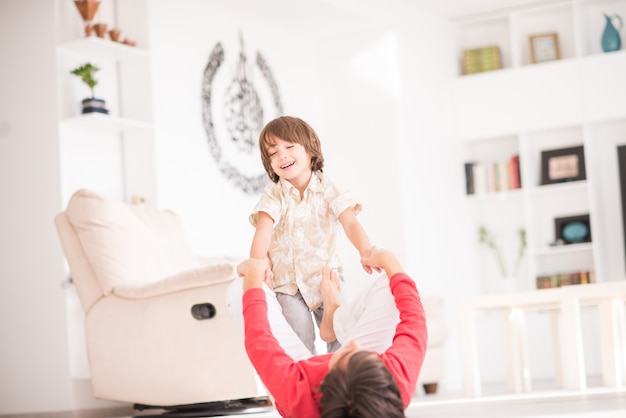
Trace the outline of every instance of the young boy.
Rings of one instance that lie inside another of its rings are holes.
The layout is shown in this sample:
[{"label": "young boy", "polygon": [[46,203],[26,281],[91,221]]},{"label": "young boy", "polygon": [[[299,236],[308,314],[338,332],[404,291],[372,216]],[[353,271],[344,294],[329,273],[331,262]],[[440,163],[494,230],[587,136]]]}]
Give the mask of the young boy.
[{"label": "young boy", "polygon": [[[368,255],[371,247],[368,237],[356,217],[361,208],[348,193],[342,192],[323,172],[324,160],[318,136],[308,124],[299,118],[283,116],[271,121],[262,129],[259,140],[262,162],[267,173],[273,183],[268,185],[250,217],[250,222],[256,228],[250,251],[250,257],[260,259],[269,257],[270,267],[265,278],[276,294],[286,319],[312,354],[316,354],[315,343],[315,330],[311,316],[312,312],[319,327],[323,315],[323,309],[319,286],[323,266],[328,265],[337,271],[341,277],[342,270],[336,246],[338,227],[342,226],[348,238],[358,251],[362,258]],[[332,340],[328,345],[328,352],[334,351],[340,346]],[[363,263],[364,268],[369,274],[373,270]]]}]

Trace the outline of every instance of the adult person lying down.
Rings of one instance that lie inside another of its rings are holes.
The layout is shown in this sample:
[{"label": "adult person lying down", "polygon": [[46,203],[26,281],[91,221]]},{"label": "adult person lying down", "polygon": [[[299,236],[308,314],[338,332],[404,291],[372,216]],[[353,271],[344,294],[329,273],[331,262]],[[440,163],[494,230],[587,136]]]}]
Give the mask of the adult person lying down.
[{"label": "adult person lying down", "polygon": [[[326,341],[338,340],[343,346],[334,353],[311,356],[280,313],[280,307],[264,282],[267,260],[249,259],[236,266],[244,281],[233,281],[231,296],[241,294],[246,349],[249,357],[258,374],[272,396],[278,412],[285,417],[402,417],[412,398],[427,346],[426,318],[415,283],[406,273],[394,253],[373,246],[370,256],[362,262],[387,273],[375,279],[369,289],[352,301],[341,306],[339,294],[341,285],[336,273],[327,267],[323,269],[320,289],[325,307],[320,329],[320,337]],[[238,307],[232,303],[231,312]]]}]

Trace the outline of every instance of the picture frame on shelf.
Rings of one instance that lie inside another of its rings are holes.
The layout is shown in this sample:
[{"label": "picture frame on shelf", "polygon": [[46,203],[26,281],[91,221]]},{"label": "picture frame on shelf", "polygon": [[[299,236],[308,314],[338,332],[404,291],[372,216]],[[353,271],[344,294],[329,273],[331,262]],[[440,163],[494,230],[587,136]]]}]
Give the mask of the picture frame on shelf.
[{"label": "picture frame on shelf", "polygon": [[569,216],[567,217],[555,218],[555,242],[566,245],[568,244],[587,243],[592,241],[590,221],[589,214],[582,214],[584,215]]},{"label": "picture frame on shelf", "polygon": [[626,145],[618,145],[617,147],[619,183],[621,199],[622,228],[622,239],[624,243],[624,260],[626,263]]},{"label": "picture frame on shelf", "polygon": [[580,146],[570,147],[561,149],[545,150],[541,152],[541,185],[546,185],[571,181],[586,180],[586,173],[584,153],[584,146]]},{"label": "picture frame on shelf", "polygon": [[557,60],[560,60],[560,50],[558,40],[558,35],[555,31],[551,33],[547,33],[531,35],[529,39],[530,43],[531,59],[532,63],[539,63]]}]

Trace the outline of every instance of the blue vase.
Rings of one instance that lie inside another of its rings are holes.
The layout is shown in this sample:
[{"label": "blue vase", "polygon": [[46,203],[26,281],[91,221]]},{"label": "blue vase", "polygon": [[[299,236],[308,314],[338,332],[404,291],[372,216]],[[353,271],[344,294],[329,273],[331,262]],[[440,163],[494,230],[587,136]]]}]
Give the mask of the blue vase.
[{"label": "blue vase", "polygon": [[[619,32],[622,28],[622,20],[620,16],[616,14],[612,15],[603,14],[606,20],[606,25],[603,32],[601,42],[602,48],[604,52],[618,51],[621,47],[621,40]],[[619,23],[619,28],[616,28],[613,23],[615,21]]]}]

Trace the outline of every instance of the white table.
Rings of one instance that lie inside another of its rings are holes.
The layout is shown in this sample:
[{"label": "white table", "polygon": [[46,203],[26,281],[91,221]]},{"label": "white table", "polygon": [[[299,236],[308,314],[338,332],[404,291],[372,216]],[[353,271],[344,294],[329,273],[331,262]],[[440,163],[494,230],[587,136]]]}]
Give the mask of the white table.
[{"label": "white table", "polygon": [[500,294],[483,295],[466,299],[460,304],[461,328],[460,340],[462,348],[466,395],[481,396],[481,385],[475,324],[475,313],[480,310],[498,311],[504,314],[504,330],[507,365],[507,379],[509,391],[516,393],[531,391],[531,382],[528,365],[528,351],[524,313],[528,310],[547,310],[551,312],[552,319],[557,383],[567,389],[584,391],[587,387],[586,380],[580,314],[580,306],[594,306],[598,308],[601,345],[603,384],[609,387],[622,387],[626,382],[626,324],[624,302],[626,298],[626,280],[611,282],[566,286],[559,288]]}]

